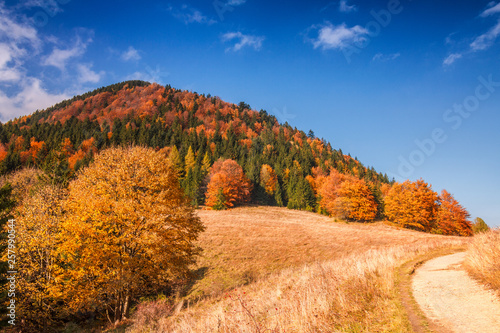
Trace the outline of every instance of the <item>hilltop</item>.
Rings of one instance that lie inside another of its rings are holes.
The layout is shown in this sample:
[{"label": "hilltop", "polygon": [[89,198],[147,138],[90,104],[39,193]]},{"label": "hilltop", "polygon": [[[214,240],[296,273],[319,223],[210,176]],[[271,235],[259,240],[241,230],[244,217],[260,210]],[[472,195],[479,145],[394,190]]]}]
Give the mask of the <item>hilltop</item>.
[{"label": "hilltop", "polygon": [[[236,160],[243,168],[246,174],[254,184],[259,184],[260,167],[264,164],[270,164],[278,176],[280,197],[275,200],[281,205],[287,206],[290,193],[298,191],[286,187],[284,183],[285,173],[299,166],[296,184],[306,196],[297,199],[294,208],[315,208],[313,194],[308,182],[304,180],[316,167],[326,171],[332,168],[377,184],[389,183],[388,177],[365,166],[357,160],[339,150],[333,149],[330,143],[314,136],[313,132],[306,133],[287,124],[280,124],[275,117],[262,110],[258,112],[242,101],[237,105],[223,101],[219,98],[141,81],[129,81],[101,88],[59,103],[47,109],[35,112],[0,125],[0,173],[6,174],[22,166],[35,166],[54,174],[66,181],[80,168],[88,164],[94,154],[112,145],[143,145],[161,149],[175,146],[178,151],[182,169],[190,147],[194,153],[197,165],[201,166],[204,157],[207,152],[211,163],[222,157]],[[261,202],[266,200],[255,185],[251,202]],[[199,187],[202,179],[195,174],[192,187]],[[195,203],[202,203],[198,197],[192,195]]]}]

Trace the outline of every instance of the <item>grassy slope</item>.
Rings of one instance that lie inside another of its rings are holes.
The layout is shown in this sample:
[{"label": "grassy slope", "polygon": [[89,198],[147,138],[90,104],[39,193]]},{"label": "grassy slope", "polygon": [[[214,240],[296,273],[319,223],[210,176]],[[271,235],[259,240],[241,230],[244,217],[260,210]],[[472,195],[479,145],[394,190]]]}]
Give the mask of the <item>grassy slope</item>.
[{"label": "grassy slope", "polygon": [[500,229],[496,229],[485,233],[482,233],[474,237],[474,240],[468,249],[466,258],[464,264],[466,269],[470,275],[491,288],[500,296]]},{"label": "grassy slope", "polygon": [[144,312],[154,313],[154,309],[146,309],[136,314],[137,324],[131,328],[131,332],[151,331],[186,332],[262,332],[266,330],[276,332],[361,331],[409,331],[409,324],[394,284],[394,268],[417,255],[436,249],[462,246],[466,240],[462,238],[433,235],[395,228],[382,223],[367,224],[337,223],[327,217],[312,213],[273,207],[245,207],[220,212],[200,210],[199,215],[208,229],[199,239],[199,244],[205,251],[198,264],[198,278],[187,295],[190,307],[167,317],[157,316],[144,317]]}]

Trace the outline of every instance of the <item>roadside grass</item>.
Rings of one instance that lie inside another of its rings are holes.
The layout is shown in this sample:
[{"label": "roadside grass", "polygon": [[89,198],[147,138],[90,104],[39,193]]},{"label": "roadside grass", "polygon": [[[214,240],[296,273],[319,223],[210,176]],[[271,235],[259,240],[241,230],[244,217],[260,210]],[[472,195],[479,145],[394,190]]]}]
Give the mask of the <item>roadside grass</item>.
[{"label": "roadside grass", "polygon": [[466,270],[471,276],[490,287],[500,296],[500,229],[494,229],[494,230],[476,235],[468,248],[466,257],[464,263]]},{"label": "roadside grass", "polygon": [[134,315],[135,323],[126,330],[131,333],[144,332],[412,332],[412,326],[401,300],[397,284],[398,275],[397,268],[407,261],[435,250],[463,247],[468,239],[427,234],[393,227],[382,223],[366,224],[333,222],[330,218],[312,213],[273,207],[246,207],[223,211],[198,211],[208,230],[199,238],[199,245],[206,250],[196,266],[198,277],[175,309],[170,308],[163,312],[159,303],[144,304]]}]

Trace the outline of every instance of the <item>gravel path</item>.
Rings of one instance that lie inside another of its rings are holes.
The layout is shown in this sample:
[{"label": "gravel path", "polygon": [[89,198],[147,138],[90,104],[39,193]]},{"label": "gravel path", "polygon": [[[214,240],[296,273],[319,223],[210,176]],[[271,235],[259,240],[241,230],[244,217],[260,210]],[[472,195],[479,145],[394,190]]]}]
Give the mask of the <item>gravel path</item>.
[{"label": "gravel path", "polygon": [[476,332],[481,333],[500,332],[500,300],[491,292],[470,278],[461,266],[466,253],[463,252],[440,257],[430,260],[417,269],[412,281],[413,294],[415,299],[425,314],[429,319],[437,321],[448,330],[455,332],[471,333]]}]

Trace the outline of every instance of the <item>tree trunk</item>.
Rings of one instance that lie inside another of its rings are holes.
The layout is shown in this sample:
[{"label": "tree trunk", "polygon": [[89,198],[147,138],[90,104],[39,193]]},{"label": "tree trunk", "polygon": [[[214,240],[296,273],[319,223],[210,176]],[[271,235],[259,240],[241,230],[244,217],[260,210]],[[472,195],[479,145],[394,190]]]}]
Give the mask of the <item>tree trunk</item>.
[{"label": "tree trunk", "polygon": [[121,304],[121,294],[118,294],[117,302],[116,302],[115,306],[115,310],[114,317],[115,325],[119,322],[121,318],[121,308],[120,310]]},{"label": "tree trunk", "polygon": [[122,319],[126,319],[128,314],[129,305],[130,297],[128,293],[125,298],[125,301],[123,307],[122,315]]}]

